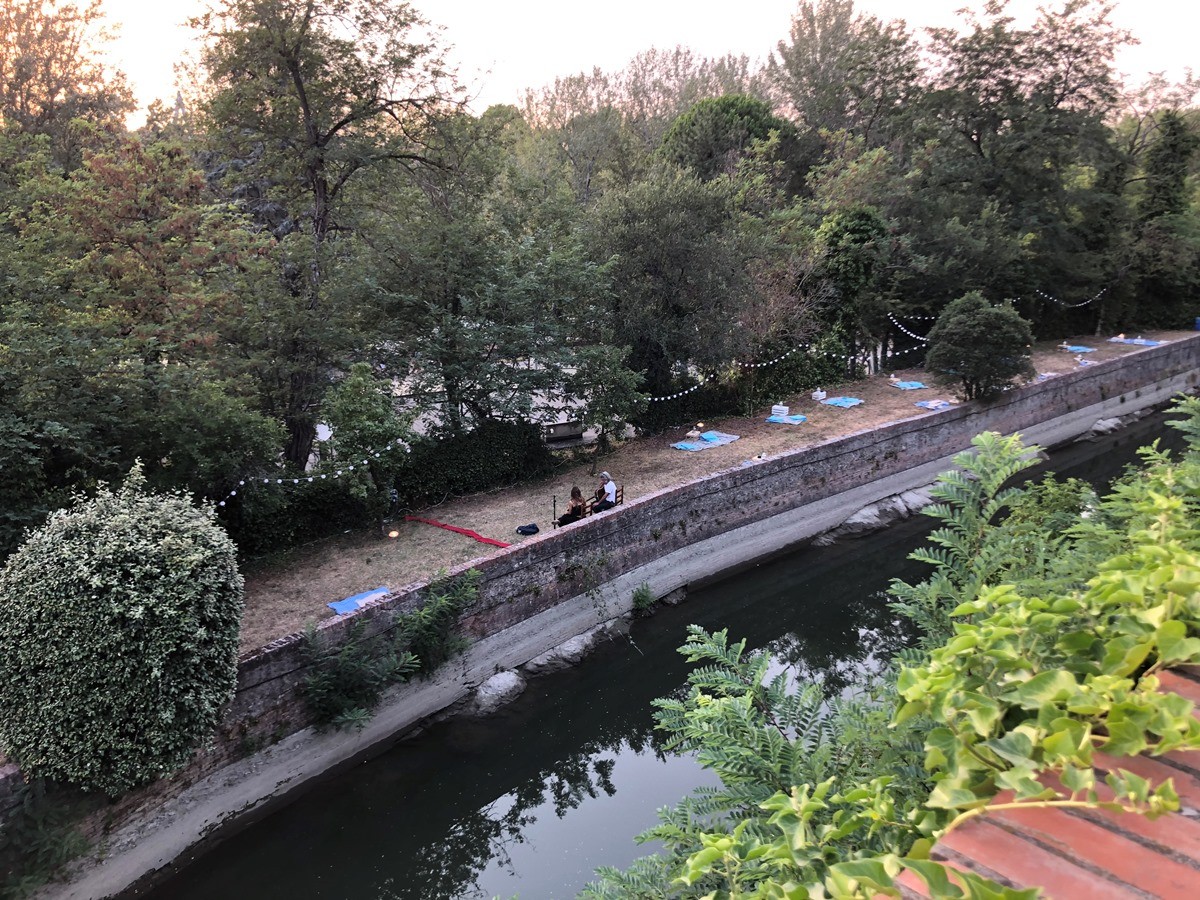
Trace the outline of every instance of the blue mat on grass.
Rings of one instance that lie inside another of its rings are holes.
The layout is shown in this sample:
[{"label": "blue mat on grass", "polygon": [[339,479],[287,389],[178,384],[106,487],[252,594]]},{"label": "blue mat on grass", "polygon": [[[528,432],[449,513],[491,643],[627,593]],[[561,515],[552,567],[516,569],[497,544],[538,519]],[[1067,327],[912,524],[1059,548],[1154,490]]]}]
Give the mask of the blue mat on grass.
[{"label": "blue mat on grass", "polygon": [[360,593],[346,598],[340,601],[329,602],[327,605],[340,615],[352,612],[371,601],[385,596],[389,593],[389,589],[383,585],[373,590]]},{"label": "blue mat on grass", "polygon": [[1141,338],[1136,338],[1112,337],[1107,342],[1137,345],[1142,346],[1157,346],[1167,343],[1164,341]]},{"label": "blue mat on grass", "polygon": [[917,401],[914,405],[918,407],[930,410],[938,410],[947,408],[952,404],[947,400],[939,399],[929,400]]},{"label": "blue mat on grass", "polygon": [[892,386],[902,390],[912,390],[925,389],[927,386],[921,382],[917,381],[899,381],[897,382],[891,382]]},{"label": "blue mat on grass", "polygon": [[806,416],[798,414],[784,416],[776,415],[769,416],[766,420],[768,423],[781,424],[800,424],[807,421]]},{"label": "blue mat on grass", "polygon": [[693,441],[683,441],[672,444],[673,448],[691,452],[696,452],[731,443],[738,440],[741,436],[728,434],[717,431],[709,431],[701,434],[699,440]]},{"label": "blue mat on grass", "polygon": [[842,396],[830,398],[821,401],[822,404],[842,408],[848,408],[864,403],[862,399]]},{"label": "blue mat on grass", "polygon": [[1082,353],[1095,352],[1096,348],[1083,345],[1069,345],[1064,348],[1067,352],[1076,353]]}]

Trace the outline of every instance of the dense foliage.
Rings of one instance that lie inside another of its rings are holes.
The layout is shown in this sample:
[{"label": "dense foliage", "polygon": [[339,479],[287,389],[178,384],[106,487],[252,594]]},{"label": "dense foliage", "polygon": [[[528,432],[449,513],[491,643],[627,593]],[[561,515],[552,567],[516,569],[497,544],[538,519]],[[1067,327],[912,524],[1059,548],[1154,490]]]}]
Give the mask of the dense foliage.
[{"label": "dense foliage", "polygon": [[984,433],[939,482],[927,512],[941,523],[915,557],[935,566],[931,577],[918,585],[894,584],[895,608],[922,627],[920,647],[901,654],[889,676],[864,686],[860,699],[824,697],[817,685],[800,683],[779,661],[693,627],[681,652],[702,665],[691,674],[686,698],[658,700],[658,721],[671,747],[690,752],[721,777],[721,787],[701,791],[660,815],[662,823],[641,837],[663,841],[666,850],[622,872],[606,869],[586,893],[590,897],[900,897],[894,878],[907,868],[925,882],[932,897],[1032,897],[944,866],[928,857],[933,842],[962,823],[996,809],[1061,805],[1155,815],[1180,808],[1174,788],[1109,765],[1094,766],[1097,751],[1112,757],[1200,748],[1200,725],[1187,698],[1160,690],[1159,671],[1200,660],[1200,402],[1193,397],[1180,405],[1190,446],[1179,460],[1151,447],[1142,451],[1144,465],[1099,500],[1077,483],[1003,486],[1031,462],[1019,438]]},{"label": "dense foliage", "polygon": [[184,495],[151,493],[137,468],[117,491],[103,489],[70,509],[57,512],[11,556],[0,575],[0,747],[31,777],[45,777],[114,795],[168,773],[185,763],[216,725],[220,709],[233,694],[243,583],[236,564],[235,549],[209,509],[196,508]]},{"label": "dense foliage", "polygon": [[[151,485],[231,502],[218,509],[243,551],[256,552],[330,528],[370,524],[424,475],[420,467],[364,455],[413,430],[443,438],[571,418],[616,437],[630,421],[647,430],[752,408],[824,382],[908,343],[894,322],[938,314],[966,293],[1016,309],[1039,337],[1191,324],[1200,277],[1195,83],[1121,85],[1112,64],[1126,39],[1100,0],[1073,0],[1021,25],[997,2],[918,39],[905,25],[856,11],[852,0],[803,1],[763,67],[743,58],[702,59],[684,48],[646,50],[621,71],[568,74],[513,105],[472,112],[445,61],[438,31],[401,0],[223,0],[192,22],[202,44],[195,80],[172,110],[156,105],[137,134],[124,129],[130,92],[103,60],[101,5],[10,1],[0,11],[0,554],[77,492],[117,478],[140,457]],[[487,465],[467,477],[430,484],[425,498],[488,484]],[[372,460],[366,473],[331,479],[328,465],[356,456]],[[1004,367],[1021,356],[1002,348],[970,357]],[[333,447],[316,442],[319,425],[336,425]]]}]

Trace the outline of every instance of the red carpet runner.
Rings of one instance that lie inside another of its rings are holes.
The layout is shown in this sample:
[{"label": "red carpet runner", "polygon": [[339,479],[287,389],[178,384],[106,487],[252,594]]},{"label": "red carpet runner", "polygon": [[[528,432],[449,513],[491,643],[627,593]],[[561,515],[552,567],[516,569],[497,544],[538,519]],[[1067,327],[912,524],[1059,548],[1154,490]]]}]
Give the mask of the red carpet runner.
[{"label": "red carpet runner", "polygon": [[469,537],[479,542],[503,548],[510,546],[510,544],[483,536],[474,531],[454,526],[434,520],[408,515],[404,516],[404,521],[413,521],[434,526]]}]

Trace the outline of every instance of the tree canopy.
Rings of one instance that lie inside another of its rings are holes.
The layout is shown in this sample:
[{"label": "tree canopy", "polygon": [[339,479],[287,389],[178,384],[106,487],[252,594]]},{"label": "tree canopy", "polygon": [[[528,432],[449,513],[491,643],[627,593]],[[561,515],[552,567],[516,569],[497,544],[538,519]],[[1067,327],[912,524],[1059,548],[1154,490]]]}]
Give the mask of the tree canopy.
[{"label": "tree canopy", "polygon": [[[968,293],[993,306],[1007,300],[1038,337],[1191,324],[1199,278],[1195,83],[1122,85],[1112,63],[1126,39],[1102,2],[1071,0],[1020,23],[1003,3],[989,3],[919,40],[904,24],[861,13],[850,0],[802,2],[763,65],[741,56],[706,58],[683,47],[646,49],[620,70],[567,73],[513,105],[472,112],[443,55],[446,36],[401,0],[221,0],[193,22],[202,44],[189,104],[158,110],[136,135],[123,127],[130,100],[121,75],[104,68],[101,6],[0,1],[0,319],[0,545],[8,553],[26,528],[143,458],[150,483],[227,502],[219,511],[246,548],[366,515],[359,485],[331,484],[311,496],[298,486],[329,454],[314,446],[317,429],[367,376],[398,422],[453,441],[571,417],[611,435],[750,408],[770,391],[797,393],[909,343],[893,321],[939,314]],[[372,489],[377,499],[423,478],[397,462]],[[758,364],[810,343],[820,348],[762,371]],[[296,485],[295,491],[237,491],[245,480]]]}]

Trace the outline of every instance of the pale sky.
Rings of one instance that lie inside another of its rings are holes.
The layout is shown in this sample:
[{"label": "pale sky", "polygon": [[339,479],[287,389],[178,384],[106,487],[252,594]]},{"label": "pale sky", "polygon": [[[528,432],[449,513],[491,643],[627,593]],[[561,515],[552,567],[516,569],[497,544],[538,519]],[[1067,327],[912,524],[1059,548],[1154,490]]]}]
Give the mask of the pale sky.
[{"label": "pale sky", "polygon": [[[609,0],[601,4],[570,3],[560,0],[417,0],[412,4],[430,20],[445,27],[444,37],[463,81],[473,86],[477,113],[492,103],[518,102],[525,88],[550,84],[555,77],[600,68],[606,71],[620,70],[635,54],[653,47],[669,49],[681,43],[702,56],[744,54],[761,59],[787,36],[797,0],[741,0],[740,4],[710,0]],[[204,9],[204,0],[101,0],[110,25],[119,26],[119,35],[110,48],[111,61],[129,76],[142,108],[155,97],[174,98],[173,65],[183,57],[194,39],[182,20]],[[1137,83],[1150,71],[1165,71],[1168,78],[1181,79],[1185,66],[1197,64],[1194,37],[1200,22],[1200,9],[1185,0],[1119,0],[1113,17],[1116,24],[1132,31],[1142,44],[1124,51],[1117,66]],[[887,19],[904,18],[912,29],[957,23],[956,10],[972,0],[857,0],[856,9]],[[1040,5],[1036,0],[1015,0],[1009,7],[1020,21]]]}]

